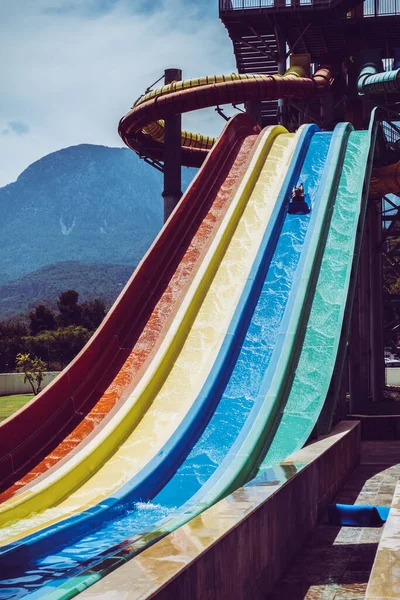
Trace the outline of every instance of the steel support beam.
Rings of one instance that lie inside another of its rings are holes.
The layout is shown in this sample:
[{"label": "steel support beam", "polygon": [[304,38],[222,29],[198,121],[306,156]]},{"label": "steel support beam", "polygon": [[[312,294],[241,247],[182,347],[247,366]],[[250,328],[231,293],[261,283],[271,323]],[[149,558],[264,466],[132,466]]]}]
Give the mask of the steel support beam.
[{"label": "steel support beam", "polygon": [[[286,38],[285,34],[283,30],[279,25],[275,25],[275,35],[277,44],[278,54],[278,74],[283,75],[286,71],[286,64],[287,60],[286,53]],[[286,126],[286,112],[287,102],[283,99],[279,99],[278,103],[279,123],[284,126]]]},{"label": "steel support beam", "polygon": [[351,319],[349,353],[350,379],[349,383],[350,395],[350,412],[354,414],[364,413],[368,403],[369,389],[370,330],[369,323],[370,316],[369,287],[369,234],[367,222],[364,231],[357,277],[356,288]]},{"label": "steel support beam", "polygon": [[359,331],[359,303],[360,297],[359,280],[357,279],[355,294],[353,303],[351,324],[350,329],[349,352],[349,373],[350,413],[358,414],[363,412],[364,400],[361,391],[361,347]]},{"label": "steel support beam", "polygon": [[338,396],[335,417],[336,422],[341,420],[346,419],[347,415],[349,411],[348,403],[349,381],[349,353],[347,348],[346,354],[346,358],[344,359],[344,363]]},{"label": "steel support beam", "polygon": [[262,123],[262,105],[261,101],[257,100],[253,100],[251,101],[247,101],[245,104],[245,109],[248,114],[255,119],[255,120],[261,127]]},{"label": "steel support beam", "polygon": [[286,58],[293,54],[294,51],[299,42],[302,40],[304,36],[307,32],[311,25],[311,23],[309,23],[303,30],[296,40],[295,41],[292,46],[289,47],[289,51],[286,54]]},{"label": "steel support beam", "polygon": [[370,315],[371,323],[370,336],[371,334],[371,388],[372,398],[374,402],[380,402],[383,398],[383,392],[385,384],[383,319],[383,289],[382,256],[381,252],[382,244],[382,231],[380,201],[377,203],[370,201],[367,217],[369,222],[370,236],[369,235],[370,251],[370,259],[369,264],[371,287]]},{"label": "steel support beam", "polygon": [[324,130],[329,130],[333,129],[334,121],[334,97],[332,91],[330,91],[322,97],[320,101],[321,128]]},{"label": "steel support beam", "polygon": [[[162,194],[164,201],[164,222],[167,220],[182,196],[181,185],[181,141],[182,119],[181,115],[175,115],[165,119],[164,148],[164,190]],[[164,77],[164,81],[166,85],[175,81],[181,81],[183,72],[179,69],[165,69]]]},{"label": "steel support beam", "polygon": [[370,311],[371,299],[370,266],[370,229],[368,220],[366,218],[364,228],[363,241],[361,249],[360,264],[360,287],[361,291],[360,306],[360,326],[361,348],[361,364],[362,392],[364,399],[364,406],[366,407],[370,393],[370,358],[371,354],[370,339],[370,333],[371,325],[370,321],[371,315]]}]

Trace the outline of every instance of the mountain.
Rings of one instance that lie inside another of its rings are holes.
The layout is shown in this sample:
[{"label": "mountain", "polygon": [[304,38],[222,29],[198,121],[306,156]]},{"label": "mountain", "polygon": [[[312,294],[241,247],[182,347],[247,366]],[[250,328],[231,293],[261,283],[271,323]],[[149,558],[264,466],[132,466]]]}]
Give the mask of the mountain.
[{"label": "mountain", "polygon": [[74,261],[66,261],[41,268],[16,280],[0,285],[0,320],[4,320],[16,315],[25,314],[39,303],[43,303],[55,309],[58,295],[68,289],[74,289],[79,292],[79,301],[101,298],[108,308],[114,301],[133,272],[133,267],[124,265],[85,263]]},{"label": "mountain", "polygon": [[[162,225],[163,204],[161,195],[162,189],[162,174],[140,159],[131,150],[85,144],[64,149],[48,155],[29,166],[18,178],[16,182],[0,188],[0,283],[16,279],[45,265],[68,261],[137,265]],[[186,188],[194,174],[194,169],[183,169],[182,188]]]}]

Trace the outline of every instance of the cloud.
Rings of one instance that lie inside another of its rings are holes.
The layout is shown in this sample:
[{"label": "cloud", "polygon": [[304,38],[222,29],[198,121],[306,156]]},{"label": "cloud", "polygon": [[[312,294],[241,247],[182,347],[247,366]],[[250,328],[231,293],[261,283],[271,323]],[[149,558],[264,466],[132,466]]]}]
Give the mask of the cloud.
[{"label": "cloud", "polygon": [[[14,180],[25,167],[45,154],[67,146],[85,142],[116,146],[123,145],[117,134],[118,121],[129,109],[134,100],[169,67],[181,67],[185,78],[233,71],[235,66],[231,43],[217,16],[217,0],[206,0],[200,3],[194,0],[82,0],[78,2],[69,0],[18,0],[13,3],[0,3],[0,51],[9,58],[2,65],[2,91],[0,101],[0,186]],[[224,124],[223,120],[211,109],[183,116],[183,127],[216,136]]]},{"label": "cloud", "polygon": [[30,129],[28,125],[26,123],[18,121],[11,121],[8,123],[8,127],[7,132],[12,132],[18,135],[26,135],[28,134]]},{"label": "cloud", "polygon": [[119,0],[86,0],[84,3],[79,0],[69,0],[67,3],[65,0],[53,1],[48,2],[43,6],[42,11],[43,14],[56,14],[61,15],[71,13],[75,13],[87,17],[97,16],[99,14],[112,10]]}]

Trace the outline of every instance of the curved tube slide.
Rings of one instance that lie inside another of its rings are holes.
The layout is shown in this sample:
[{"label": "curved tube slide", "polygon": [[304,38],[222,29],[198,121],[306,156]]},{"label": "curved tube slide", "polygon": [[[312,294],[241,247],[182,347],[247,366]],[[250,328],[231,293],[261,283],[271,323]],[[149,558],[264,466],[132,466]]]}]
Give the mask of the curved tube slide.
[{"label": "curved tube slide", "polygon": [[400,89],[400,69],[396,69],[391,71],[383,71],[383,66],[379,51],[370,50],[366,50],[362,55],[364,63],[360,71],[357,81],[357,88],[359,95],[390,93],[397,93]]},{"label": "curved tube slide", "polygon": [[[221,83],[236,82],[234,83],[244,82],[251,78],[260,78],[261,82],[263,77],[256,74],[245,75],[233,73],[229,75],[221,75],[211,76],[181,81],[176,81],[155,90],[149,92],[139,98],[135,103],[133,109],[146,102],[156,100],[162,96],[166,96],[174,92],[186,90],[193,88],[200,90],[205,86]],[[181,146],[206,150],[210,150],[216,141],[215,138],[199,134],[195,134],[185,131],[181,131]],[[148,134],[154,141],[164,142],[164,137],[165,125],[163,120],[159,120],[143,128],[143,133]],[[291,67],[284,76],[292,75],[293,76],[304,77],[306,72],[300,67]]]},{"label": "curved tube slide", "polygon": [[[207,160],[207,164],[197,176],[102,324],[85,348],[58,378],[22,410],[0,425],[0,472],[3,485],[13,481],[36,463],[37,467],[17,483],[21,485],[34,479],[61,460],[73,450],[80,448],[80,443],[98,424],[108,413],[113,414],[128,397],[142,373],[144,366],[156,349],[174,317],[186,290],[209,246],[227,209],[234,190],[243,175],[258,129],[247,115],[237,115],[227,126]],[[16,484],[7,493],[8,497],[19,490]]]},{"label": "curved tube slide", "polygon": [[392,164],[379,168],[373,168],[369,189],[369,196],[376,198],[382,198],[388,194],[400,194],[400,162]]},{"label": "curved tube slide", "polygon": [[[285,134],[282,128],[276,127],[266,130],[253,157],[248,174],[240,187],[232,204],[232,211],[237,212],[234,204],[244,203],[236,229],[229,236],[229,243],[224,255],[224,260],[234,277],[234,289],[226,286],[226,275],[222,279],[227,297],[243,292],[240,304],[235,299],[236,312],[232,322],[232,312],[229,319],[233,325],[223,333],[218,355],[225,355],[223,362],[225,367],[231,363],[242,335],[241,331],[248,318],[249,307],[253,304],[254,289],[259,285],[259,276],[250,269],[259,253],[260,243],[265,244],[265,231],[274,232],[273,240],[275,244],[280,231],[278,216],[282,222],[283,210],[277,209],[275,200],[281,186],[286,166],[289,161],[294,145],[294,135]],[[82,521],[78,518],[75,529],[73,519],[68,529],[43,532],[38,537],[44,541],[40,545],[31,547],[31,540],[23,540],[21,547],[7,548],[3,550],[2,565],[13,570],[16,559],[20,569],[24,562],[25,553],[36,556],[39,574],[42,552],[43,545],[48,547],[45,562],[48,568],[53,559],[59,566],[63,560],[62,553],[56,555],[57,541],[61,537],[70,541],[83,534]],[[208,382],[198,396],[204,406],[206,390],[216,396],[214,403],[218,401],[220,382],[215,390]],[[98,553],[101,548],[111,543],[108,529],[99,545],[98,540],[90,548],[90,552]],[[87,555],[84,541],[80,546],[80,563]],[[99,520],[107,522],[107,502],[104,506]],[[152,477],[153,496],[159,486],[158,477]],[[225,301],[221,295],[221,289],[218,285],[218,305]],[[265,260],[258,259],[259,264],[257,270],[265,269]],[[125,524],[118,528],[120,535],[126,532]],[[239,258],[244,250],[247,258],[245,263]],[[216,273],[213,283],[218,281],[222,271]],[[193,420],[189,419],[185,427],[193,427]],[[191,437],[198,437],[200,431],[193,431]],[[50,545],[53,549],[51,559],[48,554]],[[221,322],[222,316],[219,311],[216,318]],[[204,407],[205,414],[211,412],[209,407]],[[150,515],[145,507],[142,515]],[[127,508],[133,501],[128,497]],[[216,248],[210,248],[213,254],[216,255]],[[189,369],[192,379],[194,375],[193,369]],[[74,552],[71,545],[67,553]],[[235,330],[237,339],[232,341]],[[247,295],[248,299],[244,302],[243,295]],[[209,301],[207,296],[202,307]],[[213,312],[217,309],[213,301]],[[200,320],[204,327],[204,316]],[[220,373],[225,371],[221,364]],[[36,583],[40,586],[40,576]],[[51,588],[47,587],[43,591],[47,592]],[[283,197],[279,199],[282,207]],[[216,354],[212,360],[215,364]]]},{"label": "curved tube slide", "polygon": [[[253,74],[210,77],[174,83],[154,91],[139,99],[130,112],[119,122],[119,133],[125,144],[141,156],[148,156],[157,160],[163,160],[163,144],[159,141],[162,137],[159,125],[153,125],[166,117],[218,105],[237,103],[253,100],[287,98],[314,98],[327,92],[333,80],[331,67],[322,67],[317,70],[312,78],[301,76],[298,68],[289,69],[285,75],[261,75]],[[182,164],[189,166],[200,166],[207,155],[212,139],[197,135],[185,133],[182,142]],[[149,133],[153,134],[156,139],[152,138]]]},{"label": "curved tube slide", "polygon": [[[383,71],[383,66],[379,50],[367,50],[362,53],[362,59],[363,65],[360,71],[357,81],[357,88],[359,95],[376,94],[385,94],[396,93],[400,91],[400,68],[389,71]],[[387,194],[391,193],[396,194],[400,192],[400,162],[383,167],[373,169],[369,191],[370,197],[381,198]]]}]

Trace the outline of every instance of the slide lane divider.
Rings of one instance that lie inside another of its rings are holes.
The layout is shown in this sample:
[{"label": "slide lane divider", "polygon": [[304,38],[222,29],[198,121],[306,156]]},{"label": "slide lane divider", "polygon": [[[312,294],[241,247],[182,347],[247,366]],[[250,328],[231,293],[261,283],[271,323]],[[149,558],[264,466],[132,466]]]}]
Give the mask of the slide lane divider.
[{"label": "slide lane divider", "polygon": [[174,322],[168,331],[153,361],[126,404],[81,453],[76,455],[75,460],[57,470],[51,482],[46,480],[47,497],[39,496],[42,486],[37,486],[38,490],[33,487],[29,491],[14,498],[0,508],[0,515],[3,523],[10,519],[10,515],[17,518],[46,507],[65,496],[65,490],[76,489],[78,481],[84,481],[93,471],[96,465],[105,460],[110,454],[110,449],[122,443],[147,408],[148,404],[167,376],[185,339],[223,257],[243,212],[256,179],[256,174],[260,169],[277,135],[287,131],[280,126],[274,126],[266,129],[262,135],[246,175],[241,183],[233,200],[226,213],[216,236],[209,247],[207,254],[194,279],[178,312]]}]

